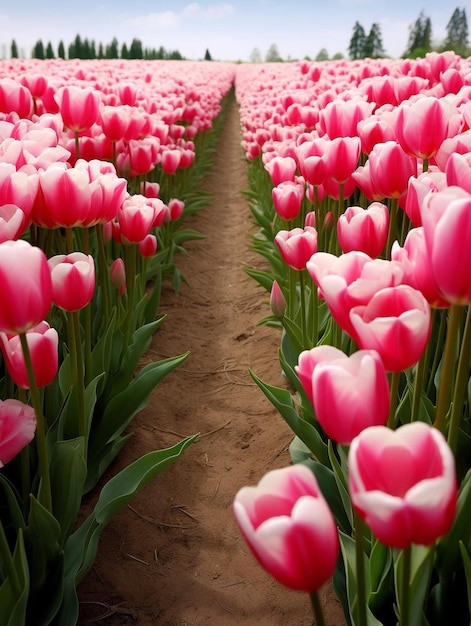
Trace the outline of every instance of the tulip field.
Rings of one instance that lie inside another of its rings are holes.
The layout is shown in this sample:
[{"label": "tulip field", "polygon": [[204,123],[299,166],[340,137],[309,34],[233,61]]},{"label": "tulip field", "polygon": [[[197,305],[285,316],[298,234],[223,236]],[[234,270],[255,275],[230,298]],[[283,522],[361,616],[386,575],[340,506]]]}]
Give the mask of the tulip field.
[{"label": "tulip field", "polygon": [[[269,578],[310,604],[306,623],[339,624],[326,607],[324,591],[333,588],[345,624],[353,626],[470,624],[471,614],[471,371],[471,220],[471,63],[452,52],[432,53],[415,60],[372,60],[249,64],[155,61],[2,61],[0,79],[0,602],[3,625],[80,623],[80,585],[88,580],[107,529],[160,474],[176,495],[177,469],[188,464],[195,476],[193,450],[204,450],[204,467],[214,469],[216,484],[205,499],[206,515],[221,501],[220,543],[232,537],[229,549]],[[257,321],[233,337],[241,351],[224,347],[224,366],[211,372],[225,376],[224,396],[219,388],[205,396],[204,412],[223,412],[224,403],[234,407],[231,419],[204,432],[201,421],[170,425],[173,442],[162,447],[157,435],[151,449],[123,465],[120,461],[132,441],[133,419],[169,403],[177,421],[187,393],[191,406],[198,406],[198,386],[161,397],[168,375],[196,371],[189,346],[159,353],[159,337],[181,306],[180,291],[192,294],[184,324],[215,353],[233,327],[221,311],[237,324],[239,307],[229,299],[235,278],[223,276],[220,293],[212,289],[227,257],[237,254],[236,271],[255,288]],[[221,194],[213,202],[204,186],[225,141],[225,114],[236,102],[239,115],[235,159],[243,162],[247,184],[235,190],[231,158],[218,173]],[[230,229],[229,206],[235,194],[241,199],[250,234],[236,251],[226,249],[211,266],[217,238]],[[273,427],[263,416],[267,406],[290,436],[286,458],[274,448],[272,461],[249,466],[257,457],[257,440]],[[203,254],[206,249],[210,263],[196,291],[181,268],[189,247],[192,255]],[[271,332],[275,370],[258,371],[256,328]],[[246,608],[227,611],[205,623],[265,625]],[[237,569],[216,588],[219,571],[208,584],[214,594],[241,584]],[[211,204],[212,236],[192,226]],[[206,435],[227,437],[222,466]],[[240,404],[242,387],[256,391],[258,412]],[[204,527],[170,525],[191,542],[192,530],[204,536]],[[197,612],[201,590],[181,603]],[[180,623],[178,598],[166,623]],[[228,438],[239,421],[241,449]],[[171,504],[194,521],[197,517],[173,499]],[[266,623],[291,624],[286,613]],[[204,333],[218,327],[218,338]],[[154,559],[159,567],[157,534]]]}]

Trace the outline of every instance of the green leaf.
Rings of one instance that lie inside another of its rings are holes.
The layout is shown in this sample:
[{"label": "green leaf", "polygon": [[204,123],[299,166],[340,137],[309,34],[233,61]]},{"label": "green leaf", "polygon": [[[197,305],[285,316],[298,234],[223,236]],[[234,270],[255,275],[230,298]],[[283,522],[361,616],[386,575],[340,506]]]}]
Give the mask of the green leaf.
[{"label": "green leaf", "polygon": [[245,273],[255,280],[269,293],[271,292],[272,286],[274,279],[272,273],[267,271],[250,268],[244,268]]},{"label": "green leaf", "polygon": [[6,505],[12,524],[15,529],[24,529],[26,525],[20,504],[20,497],[13,486],[4,474],[0,473],[0,487],[3,488],[6,498]]},{"label": "green leaf", "polygon": [[189,229],[181,229],[173,234],[173,239],[178,246],[188,241],[206,239],[206,235],[203,234],[195,230]]},{"label": "green leaf", "polygon": [[376,539],[373,539],[369,563],[369,579],[370,593],[368,601],[371,608],[374,613],[378,614],[381,606],[388,602],[390,603],[394,593],[393,561],[391,549]]},{"label": "green leaf", "polygon": [[[328,440],[328,454],[331,468],[332,468],[337,486],[343,505],[344,510],[349,522],[351,528],[353,526],[353,513],[350,495],[348,488],[347,469],[346,464],[342,467],[338,461],[332,440]],[[340,455],[341,450],[339,446],[338,452]]]},{"label": "green leaf", "polygon": [[23,533],[21,528],[18,533],[15,549],[13,553],[13,563],[17,576],[20,587],[19,593],[15,593],[9,578],[5,579],[0,588],[1,623],[7,626],[19,626],[27,623],[26,617],[30,586],[29,575],[28,561],[25,549]]},{"label": "green leaf", "polygon": [[[409,614],[410,624],[415,624],[420,625],[427,623],[425,617],[424,610],[428,595],[433,566],[434,556],[434,548],[412,544],[411,549],[411,565],[409,589]],[[403,569],[402,565],[405,552],[401,551],[394,565],[396,592],[396,597],[399,610],[399,614],[401,614],[401,598],[398,590],[401,589],[402,581]]]},{"label": "green leaf", "polygon": [[464,569],[466,577],[466,582],[469,612],[471,613],[471,560],[468,552],[464,544],[460,540],[459,546],[463,562]]},{"label": "green leaf", "polygon": [[[356,555],[355,542],[353,538],[340,531],[339,532],[341,548],[345,568],[347,591],[350,616],[353,625],[358,623],[357,615],[358,607],[357,585],[356,566]],[[367,605],[367,626],[384,626],[375,617]],[[368,571],[368,558],[364,553],[364,563],[365,571]],[[366,595],[368,598],[369,591],[368,586],[366,589]]]},{"label": "green leaf", "polygon": [[322,464],[329,466],[329,459],[326,445],[318,431],[313,425],[300,417],[295,408],[291,394],[287,390],[268,385],[256,376],[252,370],[249,370],[251,377],[270,401],[293,431],[305,444],[311,451],[315,458],[319,460]]},{"label": "green leaf", "polygon": [[85,494],[95,487],[98,481],[105,471],[116,457],[127,441],[132,437],[132,433],[130,433],[125,436],[120,436],[114,439],[103,447],[100,451],[99,457],[94,459],[88,459],[87,476],[83,488],[83,494]]},{"label": "green leaf", "polygon": [[70,440],[59,441],[54,444],[50,466],[51,487],[54,516],[60,524],[61,530],[58,543],[63,547],[76,521],[82,500],[83,488],[87,472],[83,437]]},{"label": "green leaf", "polygon": [[56,620],[57,626],[69,626],[76,623],[78,616],[78,602],[76,588],[92,566],[95,559],[100,534],[108,522],[130,501],[133,496],[153,478],[171,465],[199,435],[195,434],[179,442],[170,448],[151,452],[142,457],[124,469],[111,479],[103,488],[93,511],[77,530],[68,539],[65,548],[64,600]]},{"label": "green leaf", "polygon": [[103,447],[122,433],[136,414],[147,405],[151,392],[159,382],[179,365],[189,356],[188,352],[182,355],[151,363],[142,368],[131,382],[128,387],[113,397],[107,405],[101,418],[95,420],[95,426],[91,432],[89,448],[90,457],[94,459],[98,458]]}]

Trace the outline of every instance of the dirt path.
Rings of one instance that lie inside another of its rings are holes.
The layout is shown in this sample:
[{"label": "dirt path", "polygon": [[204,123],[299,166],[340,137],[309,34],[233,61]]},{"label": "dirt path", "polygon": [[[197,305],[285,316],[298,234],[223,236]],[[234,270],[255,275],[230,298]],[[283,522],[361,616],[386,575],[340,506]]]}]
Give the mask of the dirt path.
[{"label": "dirt path", "polygon": [[[104,532],[94,569],[80,587],[81,625],[92,623],[111,625],[130,624],[168,626],[200,625],[219,626],[307,626],[313,623],[307,596],[286,590],[276,583],[256,563],[241,538],[232,517],[231,506],[234,495],[242,485],[256,483],[269,469],[290,464],[287,448],[292,433],[248,376],[249,367],[270,384],[283,384],[277,358],[278,332],[255,324],[268,312],[262,290],[243,271],[244,265],[257,266],[261,261],[248,249],[251,224],[247,204],[240,190],[247,188],[246,167],[241,146],[237,105],[232,101],[218,147],[214,169],[206,184],[214,199],[211,206],[191,218],[187,225],[205,234],[207,239],[187,245],[189,255],[179,259],[179,266],[191,285],[183,285],[178,296],[165,289],[160,310],[169,316],[154,339],[149,356],[156,360],[190,351],[190,357],[155,389],[150,406],[132,421],[133,436],[112,471],[132,461],[146,452],[174,444],[182,437],[200,431],[201,436],[176,463],[147,486]],[[328,594],[329,626],[339,626],[343,623],[336,603]]]}]

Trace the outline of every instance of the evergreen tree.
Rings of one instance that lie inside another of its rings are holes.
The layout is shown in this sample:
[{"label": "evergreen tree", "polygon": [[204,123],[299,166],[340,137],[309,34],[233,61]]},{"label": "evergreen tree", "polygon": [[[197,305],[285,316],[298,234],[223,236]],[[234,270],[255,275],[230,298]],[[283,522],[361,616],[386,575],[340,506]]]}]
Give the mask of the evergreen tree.
[{"label": "evergreen tree", "polygon": [[362,25],[357,21],[353,28],[353,32],[348,49],[350,58],[353,60],[365,58],[365,50],[366,34],[364,29]]},{"label": "evergreen tree", "polygon": [[369,33],[365,40],[364,53],[365,58],[382,58],[386,56],[385,51],[383,47],[381,31],[380,27],[378,23],[373,23]]},{"label": "evergreen tree", "polygon": [[414,23],[409,26],[409,38],[407,48],[403,55],[404,58],[415,58],[421,56],[423,56],[432,49],[432,28],[430,18],[425,15],[423,10]]},{"label": "evergreen tree", "polygon": [[114,59],[119,58],[118,45],[118,40],[114,37],[111,42],[106,48],[106,53],[105,55],[107,59]]},{"label": "evergreen tree", "polygon": [[58,45],[58,58],[65,59],[65,49],[63,41],[61,40]]},{"label": "evergreen tree", "polygon": [[105,56],[103,48],[103,45],[100,41],[98,48],[97,58],[99,59],[103,59]]},{"label": "evergreen tree", "polygon": [[205,52],[204,60],[208,61],[212,61],[212,58],[208,48]]},{"label": "evergreen tree", "polygon": [[121,55],[120,55],[122,59],[128,59],[129,57],[129,52],[126,43],[123,43],[121,49]]},{"label": "evergreen tree", "polygon": [[51,42],[48,42],[46,49],[46,58],[49,59],[54,59],[55,57],[53,49]]},{"label": "evergreen tree", "polygon": [[315,58],[315,61],[325,61],[329,60],[329,54],[326,48],[321,48]]},{"label": "evergreen tree", "polygon": [[10,54],[11,58],[18,58],[18,48],[15,40],[13,39],[11,43]]},{"label": "evergreen tree", "polygon": [[269,48],[266,54],[265,61],[268,62],[277,62],[282,61],[282,60],[279,54],[278,49],[276,44],[272,44]]},{"label": "evergreen tree", "polygon": [[32,58],[39,59],[45,59],[45,53],[44,46],[42,40],[38,40],[35,45],[33,49],[32,56]]},{"label": "evergreen tree", "polygon": [[143,59],[144,55],[143,54],[142,42],[138,39],[134,38],[131,43],[129,51],[129,58],[132,59]]},{"label": "evergreen tree", "polygon": [[262,56],[259,48],[255,47],[252,51],[250,55],[250,62],[253,63],[261,63],[262,61]]},{"label": "evergreen tree", "polygon": [[468,50],[468,29],[467,18],[465,9],[456,8],[453,13],[446,27],[447,35],[444,42],[444,48],[447,50],[452,50],[457,54],[463,56],[467,56]]}]

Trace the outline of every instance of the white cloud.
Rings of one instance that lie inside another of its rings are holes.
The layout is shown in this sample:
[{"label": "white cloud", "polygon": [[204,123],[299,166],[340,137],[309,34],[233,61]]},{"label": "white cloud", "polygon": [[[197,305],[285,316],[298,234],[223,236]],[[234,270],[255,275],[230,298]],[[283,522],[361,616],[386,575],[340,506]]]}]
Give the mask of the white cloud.
[{"label": "white cloud", "polygon": [[230,4],[222,4],[208,5],[207,7],[203,7],[198,3],[191,3],[184,8],[181,15],[186,18],[195,19],[206,20],[210,21],[224,19],[234,13],[234,6]]},{"label": "white cloud", "polygon": [[150,29],[163,29],[163,30],[175,28],[179,23],[179,15],[173,11],[166,11],[164,12],[153,12],[143,15],[139,15],[131,18],[127,21],[131,26],[140,27],[144,27]]}]

